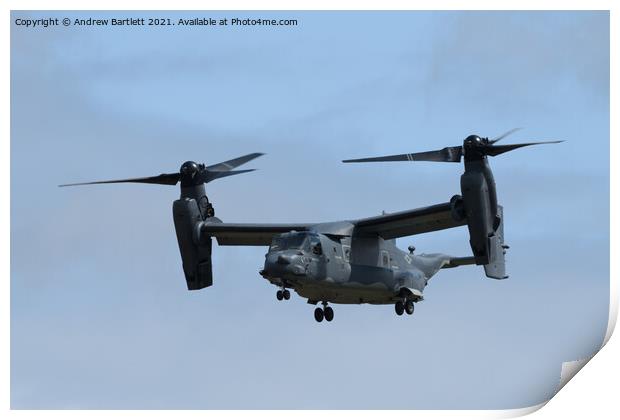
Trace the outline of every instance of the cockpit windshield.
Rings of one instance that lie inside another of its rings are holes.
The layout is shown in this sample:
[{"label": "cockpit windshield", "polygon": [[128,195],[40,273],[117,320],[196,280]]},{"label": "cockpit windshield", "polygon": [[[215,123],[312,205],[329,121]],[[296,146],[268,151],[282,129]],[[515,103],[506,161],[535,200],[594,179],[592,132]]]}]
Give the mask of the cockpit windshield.
[{"label": "cockpit windshield", "polygon": [[273,238],[269,251],[280,251],[288,249],[308,249],[310,241],[313,238],[317,235],[306,233],[290,233],[288,234],[280,235]]}]

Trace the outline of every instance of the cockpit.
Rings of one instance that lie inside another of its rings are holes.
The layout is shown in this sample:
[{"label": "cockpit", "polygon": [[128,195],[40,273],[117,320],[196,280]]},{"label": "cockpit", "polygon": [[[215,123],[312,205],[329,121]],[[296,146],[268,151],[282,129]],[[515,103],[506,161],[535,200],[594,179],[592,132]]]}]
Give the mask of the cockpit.
[{"label": "cockpit", "polygon": [[314,281],[318,279],[324,279],[326,275],[326,265],[328,261],[324,252],[329,252],[328,247],[324,250],[321,242],[327,240],[323,236],[314,232],[302,231],[303,232],[293,231],[274,236],[268,252],[265,256],[265,265],[260,274],[280,285],[284,284],[291,285],[306,281]]},{"label": "cockpit", "polygon": [[321,243],[318,234],[309,232],[292,232],[274,236],[268,252],[274,252],[288,250],[297,250],[311,252],[316,255],[322,255],[322,250]]}]

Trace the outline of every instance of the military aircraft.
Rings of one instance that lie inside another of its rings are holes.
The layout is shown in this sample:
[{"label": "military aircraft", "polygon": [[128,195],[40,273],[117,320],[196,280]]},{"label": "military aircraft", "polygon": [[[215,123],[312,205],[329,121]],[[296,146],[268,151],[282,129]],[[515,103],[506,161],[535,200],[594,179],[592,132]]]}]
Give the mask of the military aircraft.
[{"label": "military aircraft", "polygon": [[[519,148],[536,144],[555,143],[560,141],[496,145],[498,141],[516,130],[512,130],[492,140],[474,135],[467,136],[462,145],[427,152],[348,160],[342,162],[386,162],[403,161],[464,162],[465,170],[461,177],[461,195],[456,195],[446,202],[425,207],[361,219],[321,223],[225,223],[215,216],[215,211],[205,192],[205,184],[220,178],[253,171],[234,169],[262,155],[254,153],[209,166],[191,161],[183,163],[179,172],[162,174],[150,177],[60,185],[67,186],[112,183],[141,183],[175,185],[180,181],[181,197],[173,203],[173,218],[188,290],[197,290],[212,286],[212,238],[216,239],[219,245],[269,246],[260,275],[278,288],[276,295],[278,300],[289,300],[291,289],[315,306],[314,317],[317,322],[334,320],[334,312],[330,304],[392,304],[397,315],[413,314],[415,303],[424,300],[423,292],[430,278],[441,269],[473,264],[483,266],[487,277],[495,279],[507,279],[504,256],[508,247],[504,242],[502,206],[498,204],[494,179],[487,158]],[[472,256],[456,257],[440,253],[415,254],[411,245],[406,253],[395,246],[396,238],[464,226],[468,227]]]}]

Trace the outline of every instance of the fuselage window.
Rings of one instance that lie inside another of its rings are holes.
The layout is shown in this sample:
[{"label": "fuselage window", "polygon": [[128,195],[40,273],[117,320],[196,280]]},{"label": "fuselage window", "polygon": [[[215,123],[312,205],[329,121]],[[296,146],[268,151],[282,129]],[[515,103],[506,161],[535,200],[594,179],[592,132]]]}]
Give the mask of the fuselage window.
[{"label": "fuselage window", "polygon": [[383,251],[381,252],[382,258],[382,265],[385,267],[389,267],[389,255],[387,251]]},{"label": "fuselage window", "polygon": [[317,241],[318,242],[313,242],[311,246],[311,251],[312,249],[313,254],[318,255],[322,255],[322,248],[321,243]]},{"label": "fuselage window", "polygon": [[350,247],[346,246],[341,247],[343,248],[344,260],[348,262],[350,261]]}]

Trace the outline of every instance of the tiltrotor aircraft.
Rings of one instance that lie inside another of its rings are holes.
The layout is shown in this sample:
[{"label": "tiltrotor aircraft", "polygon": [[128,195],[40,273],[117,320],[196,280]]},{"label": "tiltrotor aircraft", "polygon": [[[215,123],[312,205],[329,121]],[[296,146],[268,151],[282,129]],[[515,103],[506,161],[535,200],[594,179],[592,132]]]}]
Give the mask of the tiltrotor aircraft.
[{"label": "tiltrotor aircraft", "polygon": [[[180,181],[181,197],[173,203],[173,217],[187,286],[190,291],[212,286],[212,238],[216,238],[219,245],[269,246],[260,275],[278,288],[276,296],[278,300],[290,300],[290,288],[313,305],[322,304],[313,311],[316,321],[332,321],[335,313],[329,303],[350,304],[393,304],[397,315],[414,313],[414,303],[423,300],[423,292],[430,278],[441,269],[471,264],[482,265],[488,278],[507,279],[504,256],[508,246],[504,244],[502,206],[498,205],[494,180],[487,158],[526,146],[558,141],[504,145],[495,144],[512,131],[492,140],[474,135],[467,136],[462,145],[434,151],[343,161],[352,162],[422,161],[447,162],[460,162],[463,158],[465,170],[461,177],[461,195],[455,195],[448,202],[415,209],[361,219],[321,223],[295,223],[273,224],[247,223],[225,223],[215,216],[214,208],[205,192],[205,184],[219,178],[253,171],[233,169],[262,155],[255,153],[210,166],[189,161],[182,164],[179,172],[150,177],[60,185],[65,186],[111,183],[142,183],[175,185]],[[456,257],[440,253],[415,254],[412,246],[407,253],[396,247],[395,238],[452,228],[464,225],[468,226],[472,256]]]}]

